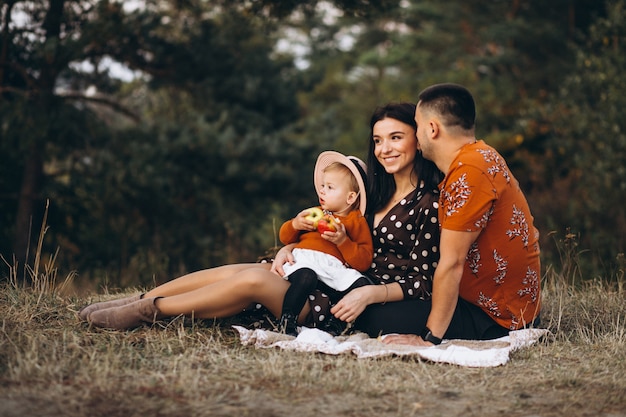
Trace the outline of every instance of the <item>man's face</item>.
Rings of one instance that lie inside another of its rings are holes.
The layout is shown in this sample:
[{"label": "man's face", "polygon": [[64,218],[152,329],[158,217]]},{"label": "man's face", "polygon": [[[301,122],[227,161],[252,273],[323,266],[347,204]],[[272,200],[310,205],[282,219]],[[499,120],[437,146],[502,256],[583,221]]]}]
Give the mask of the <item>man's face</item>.
[{"label": "man's face", "polygon": [[433,154],[432,143],[430,142],[431,134],[431,126],[427,121],[420,105],[418,102],[415,112],[415,121],[417,125],[416,135],[418,143],[418,149],[420,149],[424,158],[432,160]]}]

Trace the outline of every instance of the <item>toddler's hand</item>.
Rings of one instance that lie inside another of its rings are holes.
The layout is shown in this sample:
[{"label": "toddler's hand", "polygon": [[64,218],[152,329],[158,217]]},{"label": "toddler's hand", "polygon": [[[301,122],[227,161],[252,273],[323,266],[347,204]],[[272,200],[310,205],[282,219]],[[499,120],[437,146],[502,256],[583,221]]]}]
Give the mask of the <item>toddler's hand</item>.
[{"label": "toddler's hand", "polygon": [[311,231],[315,230],[314,222],[306,218],[310,213],[310,209],[305,209],[299,213],[292,221],[292,225],[296,230]]},{"label": "toddler's hand", "polygon": [[335,245],[339,245],[343,243],[347,239],[347,235],[345,227],[340,221],[339,219],[335,218],[335,222],[337,230],[336,232],[325,231],[322,235],[323,238],[335,244]]}]

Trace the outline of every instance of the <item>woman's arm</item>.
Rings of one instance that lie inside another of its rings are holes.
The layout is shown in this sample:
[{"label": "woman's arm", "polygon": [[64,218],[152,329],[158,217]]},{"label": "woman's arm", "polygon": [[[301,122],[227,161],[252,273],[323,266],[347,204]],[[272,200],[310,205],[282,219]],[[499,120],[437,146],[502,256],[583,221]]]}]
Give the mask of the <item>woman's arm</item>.
[{"label": "woman's arm", "polygon": [[385,285],[368,285],[356,288],[352,290],[347,294],[334,306],[330,310],[335,317],[346,322],[353,322],[363,312],[368,305],[376,303],[383,303],[402,300],[404,297],[403,291],[398,283],[392,283]]}]

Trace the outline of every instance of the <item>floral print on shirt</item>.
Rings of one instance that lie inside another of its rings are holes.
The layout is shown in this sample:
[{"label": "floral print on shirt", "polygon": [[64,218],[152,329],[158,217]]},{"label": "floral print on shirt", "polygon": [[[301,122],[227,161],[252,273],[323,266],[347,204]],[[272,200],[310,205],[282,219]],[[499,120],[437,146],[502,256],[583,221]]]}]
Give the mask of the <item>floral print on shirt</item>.
[{"label": "floral print on shirt", "polygon": [[459,290],[462,298],[480,307],[502,326],[513,329],[532,321],[539,310],[540,296],[540,269],[538,235],[526,200],[517,181],[511,173],[504,160],[496,151],[482,141],[462,147],[440,187],[441,196],[440,219],[442,228],[458,231],[479,232],[477,239],[471,246],[466,257],[465,267]]}]

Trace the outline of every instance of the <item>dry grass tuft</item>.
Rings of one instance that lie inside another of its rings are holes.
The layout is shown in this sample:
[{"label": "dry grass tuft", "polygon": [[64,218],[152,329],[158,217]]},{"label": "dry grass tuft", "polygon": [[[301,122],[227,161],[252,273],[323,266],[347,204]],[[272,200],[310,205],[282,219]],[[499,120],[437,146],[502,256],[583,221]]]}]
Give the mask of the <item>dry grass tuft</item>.
[{"label": "dry grass tuft", "polygon": [[[623,274],[616,279],[588,281],[575,285],[572,279],[550,269],[544,278],[542,325],[553,331],[554,339],[514,353],[511,361],[503,367],[482,369],[465,368],[404,358],[365,360],[348,356],[334,356],[242,347],[229,321],[192,320],[180,318],[127,332],[94,329],[76,319],[76,311],[90,300],[63,293],[63,286],[73,278],[69,276],[60,284],[56,284],[56,273],[52,264],[42,271],[32,270],[32,287],[20,287],[13,275],[0,287],[0,416],[125,416],[146,415],[169,416],[319,416],[501,416],[624,416],[626,408],[626,307]],[[94,301],[112,297],[93,295]]]}]

